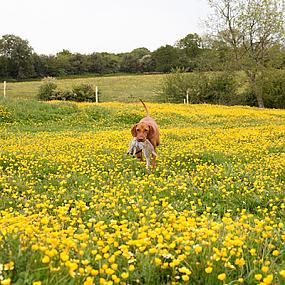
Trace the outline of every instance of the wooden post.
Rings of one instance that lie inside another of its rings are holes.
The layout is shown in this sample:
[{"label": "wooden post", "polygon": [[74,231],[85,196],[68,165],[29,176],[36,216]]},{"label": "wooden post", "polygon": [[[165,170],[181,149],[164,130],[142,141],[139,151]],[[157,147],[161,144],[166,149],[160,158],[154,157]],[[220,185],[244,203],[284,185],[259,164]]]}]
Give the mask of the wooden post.
[{"label": "wooden post", "polygon": [[183,101],[184,99],[184,104],[186,104],[186,99],[184,97]]},{"label": "wooden post", "polygon": [[188,105],[189,103],[189,96],[188,89],[186,95],[186,101]]},{"label": "wooden post", "polygon": [[95,89],[96,99],[96,103],[98,103],[98,87],[96,85]]},{"label": "wooden post", "polygon": [[4,86],[3,90],[4,98],[6,97],[6,81],[4,81]]}]

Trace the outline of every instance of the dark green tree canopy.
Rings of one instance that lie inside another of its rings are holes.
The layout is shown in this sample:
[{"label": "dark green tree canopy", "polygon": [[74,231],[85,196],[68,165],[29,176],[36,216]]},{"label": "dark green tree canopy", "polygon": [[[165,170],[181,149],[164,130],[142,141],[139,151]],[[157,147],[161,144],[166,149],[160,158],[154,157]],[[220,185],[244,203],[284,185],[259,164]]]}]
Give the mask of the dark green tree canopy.
[{"label": "dark green tree canopy", "polygon": [[0,55],[6,59],[7,69],[15,78],[20,79],[28,77],[33,71],[32,58],[33,48],[29,45],[28,41],[24,40],[17,36],[13,35],[4,35],[0,40]]},{"label": "dark green tree canopy", "polygon": [[202,48],[202,40],[200,36],[198,34],[194,33],[195,34],[188,34],[187,36],[180,40],[176,42],[176,45],[178,48],[185,49],[187,55],[191,57],[195,57],[198,55]]}]

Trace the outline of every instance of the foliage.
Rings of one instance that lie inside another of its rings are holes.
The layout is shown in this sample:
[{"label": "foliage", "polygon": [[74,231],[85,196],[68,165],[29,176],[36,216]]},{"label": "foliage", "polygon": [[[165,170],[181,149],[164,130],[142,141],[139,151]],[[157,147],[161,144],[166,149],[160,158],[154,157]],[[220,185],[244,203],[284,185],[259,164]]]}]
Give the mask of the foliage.
[{"label": "foliage", "polygon": [[[55,79],[53,78],[44,78],[46,79],[42,80],[42,84],[40,85],[38,95],[38,99],[47,101],[48,100],[66,100],[80,102],[95,102],[96,100],[96,93],[94,87],[92,86],[93,85],[81,83],[83,84],[74,85],[71,90],[59,90]],[[98,90],[98,94],[99,96],[99,92]]]},{"label": "foliage", "polygon": [[[133,110],[144,114],[143,106],[136,104],[106,103],[102,104],[57,102],[51,103],[26,100],[26,106],[21,110],[35,116],[32,122],[13,113],[12,117],[19,119],[12,124],[6,121],[0,131],[0,141],[2,148],[0,154],[1,184],[0,199],[0,244],[1,284],[61,285],[70,284],[136,284],[163,285],[171,283],[217,285],[224,283],[231,284],[283,284],[285,279],[284,218],[284,139],[283,124],[285,116],[284,110],[259,110],[255,108],[202,105],[152,104],[151,109],[160,126],[163,144],[158,148],[158,165],[156,171],[146,171],[145,163],[133,159],[125,154],[130,138],[130,126],[138,120]],[[21,108],[22,102],[1,101],[5,110]],[[119,117],[127,123],[121,129],[119,122],[113,124]]]},{"label": "foliage", "polygon": [[180,69],[175,69],[169,74],[168,74],[164,77],[162,82],[161,93],[160,95],[162,99],[166,102],[178,103],[182,103],[188,89],[189,88],[191,79],[188,77],[192,77],[191,75]]},{"label": "foliage", "polygon": [[236,84],[233,75],[226,73],[216,73],[212,74],[198,73],[191,73],[193,74],[186,73],[182,70],[178,69],[165,77],[163,81],[162,88],[161,96],[165,101],[170,102],[182,103],[188,93],[190,103],[205,103],[224,104],[228,105],[235,104],[236,96]]},{"label": "foliage", "polygon": [[4,72],[4,76],[8,77],[10,76],[17,79],[22,79],[32,77],[34,72],[31,58],[33,49],[29,45],[28,41],[24,40],[19,37],[12,35],[4,35],[0,40],[0,56],[2,59],[2,65],[4,62],[4,69],[2,66],[2,72],[6,70],[6,75]]},{"label": "foliage", "polygon": [[[259,84],[262,86],[264,99],[264,103],[265,107],[270,108],[285,108],[285,72],[282,70],[270,70],[266,72],[266,73],[262,78],[262,82],[259,81]],[[252,86],[248,86],[248,87],[244,94],[247,99],[247,104],[250,105],[256,105],[256,103],[254,99],[255,97],[254,90],[252,90]]]},{"label": "foliage", "polygon": [[281,45],[284,39],[285,30],[284,29],[284,20],[285,10],[284,1],[276,0],[255,0],[251,1],[243,0],[239,1],[225,0],[208,0],[214,11],[214,19],[211,19],[212,31],[213,35],[218,38],[226,44],[231,47],[232,57],[235,61],[237,66],[247,74],[259,107],[264,108],[263,95],[263,89],[258,87],[258,81],[263,81],[263,77],[264,71],[272,61],[271,59],[272,55],[271,50],[275,47]]},{"label": "foliage", "polygon": [[39,88],[38,94],[38,98],[41,100],[52,100],[57,98],[59,92],[58,89],[56,81],[56,79],[51,77],[47,77],[42,80],[42,83]]},{"label": "foliage", "polygon": [[[179,66],[184,66],[188,71],[192,71],[197,68],[201,69],[201,67],[199,67],[199,62],[198,60],[203,52],[203,43],[202,39],[198,34],[194,33],[195,34],[188,34],[187,36],[176,42],[175,46],[182,50],[185,54],[184,56],[185,58],[185,62],[184,64],[180,63]],[[181,59],[184,55],[180,55]]]},{"label": "foliage", "polygon": [[[61,77],[97,75],[109,74],[122,72],[127,73],[159,73],[163,72],[168,73],[174,68],[179,68],[188,71],[217,71],[230,70],[237,71],[241,69],[241,63],[232,59],[237,59],[232,46],[224,39],[228,35],[224,30],[215,37],[205,36],[203,38],[196,34],[189,34],[176,42],[173,46],[169,45],[160,47],[151,53],[147,48],[137,48],[130,52],[116,54],[104,52],[96,52],[88,54],[73,53],[65,49],[59,52],[55,55],[39,55],[33,52],[28,42],[14,35],[4,35],[0,41],[2,46],[0,54],[0,78],[11,81],[14,80],[22,80],[26,78]],[[268,48],[264,61],[265,67],[272,66],[276,68],[282,68],[285,66],[284,55],[284,44],[281,42],[276,42]],[[248,57],[244,57],[243,62],[248,65],[253,62]],[[239,46],[240,54],[245,54]],[[13,60],[10,58],[13,53]]]},{"label": "foliage", "polygon": [[95,90],[93,86],[89,84],[79,84],[81,85],[77,85],[73,86],[71,92],[68,92],[66,96],[64,92],[62,97],[68,100],[80,102],[85,102],[83,101],[90,102],[95,102],[96,100],[96,94]]},{"label": "foliage", "polygon": [[162,47],[161,47],[154,51],[152,55],[153,58],[155,62],[156,70],[156,71],[161,72],[167,72],[171,71],[171,69],[181,66],[180,63],[180,59],[181,51],[177,48],[170,46],[171,45],[167,45]]}]

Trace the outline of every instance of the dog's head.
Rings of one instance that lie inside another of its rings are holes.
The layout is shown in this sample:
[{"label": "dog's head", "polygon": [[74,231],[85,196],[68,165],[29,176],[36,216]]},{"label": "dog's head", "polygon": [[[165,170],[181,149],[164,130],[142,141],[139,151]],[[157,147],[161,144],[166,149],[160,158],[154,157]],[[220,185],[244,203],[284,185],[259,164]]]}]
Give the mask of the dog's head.
[{"label": "dog's head", "polygon": [[137,138],[137,141],[142,142],[144,142],[146,139],[151,138],[152,134],[153,136],[154,131],[153,127],[143,122],[136,124],[132,127],[131,131],[132,135],[132,136]]}]

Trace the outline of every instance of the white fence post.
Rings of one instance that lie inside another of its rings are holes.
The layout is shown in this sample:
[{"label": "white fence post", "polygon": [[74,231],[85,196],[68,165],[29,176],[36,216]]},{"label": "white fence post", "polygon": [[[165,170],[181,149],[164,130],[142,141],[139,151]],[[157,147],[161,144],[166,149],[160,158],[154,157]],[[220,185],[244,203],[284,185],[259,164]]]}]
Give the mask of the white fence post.
[{"label": "white fence post", "polygon": [[98,103],[98,87],[96,85],[95,89],[96,99],[96,103]]},{"label": "white fence post", "polygon": [[186,99],[184,97],[183,101],[184,99],[184,104],[186,104]]},{"label": "white fence post", "polygon": [[186,101],[188,105],[189,103],[189,96],[188,89],[186,95]]},{"label": "white fence post", "polygon": [[4,81],[4,86],[3,90],[4,98],[6,97],[6,81]]}]

